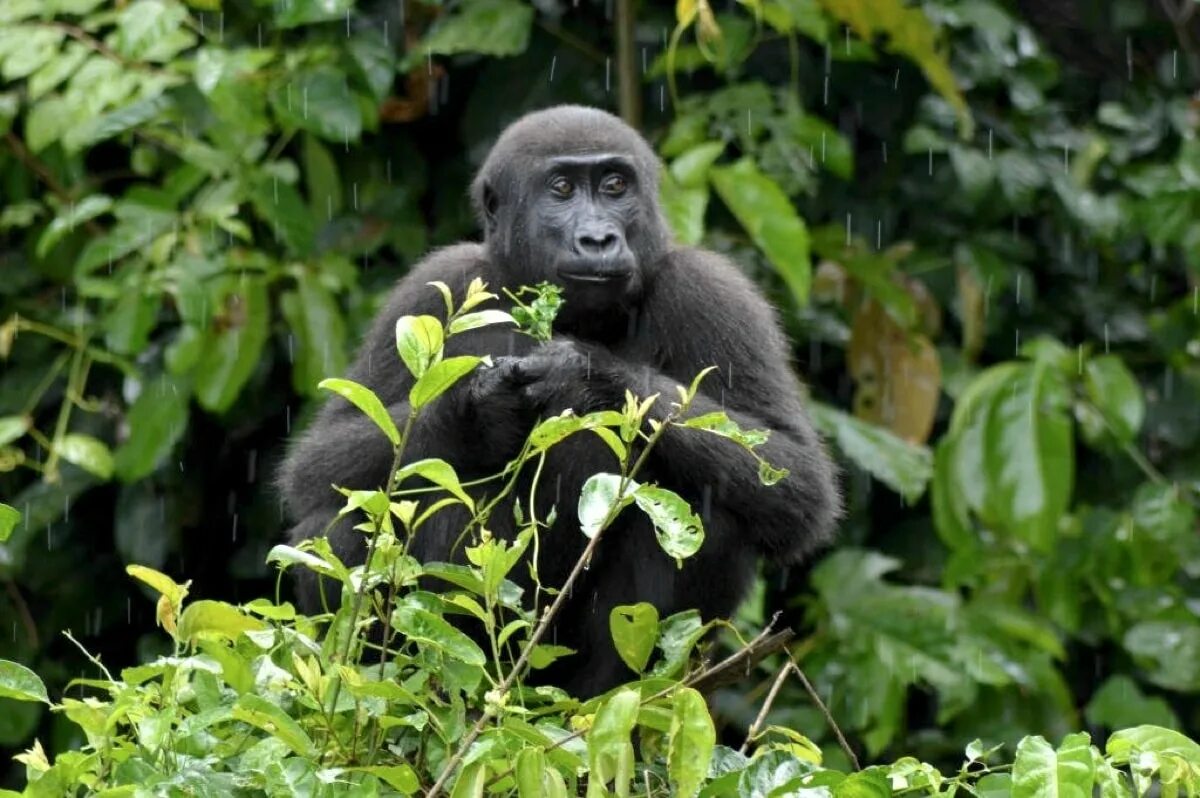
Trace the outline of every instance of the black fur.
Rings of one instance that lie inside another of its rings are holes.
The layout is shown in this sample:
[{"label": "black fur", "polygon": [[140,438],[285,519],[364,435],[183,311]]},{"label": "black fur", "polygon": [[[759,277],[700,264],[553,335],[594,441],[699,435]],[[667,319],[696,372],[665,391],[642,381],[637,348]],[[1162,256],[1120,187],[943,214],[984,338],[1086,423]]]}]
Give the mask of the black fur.
[{"label": "black fur", "polygon": [[[408,443],[406,460],[440,456],[455,465],[463,481],[493,473],[516,453],[536,418],[571,408],[579,412],[619,408],[626,388],[643,397],[659,393],[656,412],[660,417],[699,371],[714,366],[692,408],[695,415],[722,409],[744,428],[768,428],[772,434],[759,453],[791,474],[774,487],[760,485],[755,461],[737,446],[708,433],[671,429],[651,455],[638,479],[671,488],[692,503],[704,520],[707,535],[703,548],[680,568],[659,549],[651,526],[636,508],[626,509],[606,536],[553,629],[556,643],[578,649],[551,678],[577,695],[591,696],[631,676],[611,646],[608,617],[613,605],[643,601],[652,602],[663,616],[695,606],[707,617],[730,615],[748,587],[758,556],[794,563],[830,540],[841,508],[833,467],[803,408],[801,386],[789,367],[789,349],[771,307],[738,269],[719,254],[672,244],[657,202],[658,159],[642,138],[620,120],[600,110],[566,105],[529,114],[504,131],[472,186],[472,199],[485,231],[484,244],[460,244],[433,252],[396,285],[346,376],[373,388],[399,422],[406,418],[410,377],[395,355],[394,324],[402,314],[444,315],[443,299],[427,282],[441,279],[460,300],[472,278],[481,277],[494,293],[547,279],[564,284],[566,301],[551,343],[540,344],[505,327],[488,327],[453,337],[446,354],[492,354],[497,365],[477,370],[423,412]],[[356,408],[335,397],[292,447],[279,479],[295,527],[288,534],[293,542],[320,535],[342,504],[331,484],[367,489],[385,485],[392,456],[387,440]],[[559,520],[541,538],[539,576],[545,586],[561,585],[586,542],[574,518],[580,486],[592,473],[615,470],[615,458],[597,437],[580,433],[551,450],[537,494],[541,519],[556,505]],[[420,560],[462,559],[450,550],[466,519],[465,511],[447,510],[423,526],[411,549]],[[346,519],[329,532],[336,552],[349,564],[363,561],[362,537]],[[488,527],[499,537],[514,535],[511,504],[493,512]],[[554,194],[552,172],[572,177],[570,197]],[[302,576],[301,603],[315,606],[315,581]],[[523,502],[528,496],[528,482],[514,492]],[[610,180],[613,173],[625,176],[624,190]],[[583,283],[568,275],[599,275]]]}]

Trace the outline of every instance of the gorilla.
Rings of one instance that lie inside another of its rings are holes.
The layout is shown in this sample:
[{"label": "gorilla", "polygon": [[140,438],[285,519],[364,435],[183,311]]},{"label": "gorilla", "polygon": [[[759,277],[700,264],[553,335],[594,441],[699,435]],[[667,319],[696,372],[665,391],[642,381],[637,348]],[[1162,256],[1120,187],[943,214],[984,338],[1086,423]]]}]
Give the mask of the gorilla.
[{"label": "gorilla", "polygon": [[[477,277],[495,294],[548,280],[564,289],[552,341],[541,343],[505,324],[457,334],[446,342],[446,356],[491,354],[494,366],[481,366],[423,410],[407,441],[406,461],[435,457],[451,462],[464,482],[496,473],[517,454],[536,421],[571,409],[580,414],[623,406],[626,389],[643,398],[660,393],[651,415],[663,418],[679,391],[707,366],[718,367],[704,381],[690,411],[696,415],[723,410],[744,429],[768,429],[770,439],[757,450],[769,463],[791,473],[773,487],[760,484],[756,460],[730,440],[702,431],[671,428],[649,454],[637,479],[673,490],[695,507],[706,527],[705,544],[681,567],[659,548],[650,521],[633,507],[618,515],[554,623],[549,640],[577,651],[536,676],[586,698],[632,678],[611,642],[608,619],[614,605],[645,601],[663,616],[696,607],[706,619],[731,615],[748,587],[760,556],[782,563],[796,563],[830,540],[842,507],[834,468],[804,409],[801,386],[789,367],[789,348],[772,309],[740,270],[717,253],[673,244],[658,202],[659,159],[639,133],[608,112],[581,106],[558,106],[526,114],[502,132],[471,186],[471,200],[484,232],[483,244],[461,243],[432,252],[394,286],[346,376],[373,389],[399,424],[407,417],[411,377],[395,354],[394,323],[403,315],[429,314],[445,320],[443,297],[428,282],[445,281],[458,301]],[[295,523],[288,536],[294,543],[325,533],[344,502],[330,485],[376,490],[387,484],[393,452],[376,426],[347,401],[333,397],[291,446],[278,477],[285,504]],[[549,450],[536,494],[538,518],[558,517],[540,536],[538,578],[544,586],[561,586],[587,542],[574,519],[581,486],[594,473],[615,470],[616,458],[596,435],[575,435]],[[464,508],[448,508],[425,523],[409,548],[420,561],[463,561],[458,539],[468,518]],[[349,564],[364,562],[365,539],[348,516],[328,530],[334,551]],[[517,529],[511,502],[492,511],[487,527],[498,537],[512,539]],[[318,603],[317,576],[300,575],[299,602],[309,609]],[[532,476],[523,474],[511,497],[527,503]],[[520,565],[510,576],[529,585]]]}]

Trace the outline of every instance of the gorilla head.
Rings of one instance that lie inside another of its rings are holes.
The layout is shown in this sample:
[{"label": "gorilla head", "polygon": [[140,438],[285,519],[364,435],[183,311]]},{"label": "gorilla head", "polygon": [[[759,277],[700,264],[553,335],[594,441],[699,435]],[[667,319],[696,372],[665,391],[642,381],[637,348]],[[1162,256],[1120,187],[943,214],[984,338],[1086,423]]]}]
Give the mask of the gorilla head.
[{"label": "gorilla head", "polygon": [[514,284],[534,284],[545,279],[563,286],[570,311],[604,310],[630,303],[639,296],[647,276],[668,250],[669,237],[658,204],[658,159],[642,137],[617,117],[598,109],[564,105],[528,114],[506,129],[495,144],[472,185],[472,201],[483,229],[488,256]]}]

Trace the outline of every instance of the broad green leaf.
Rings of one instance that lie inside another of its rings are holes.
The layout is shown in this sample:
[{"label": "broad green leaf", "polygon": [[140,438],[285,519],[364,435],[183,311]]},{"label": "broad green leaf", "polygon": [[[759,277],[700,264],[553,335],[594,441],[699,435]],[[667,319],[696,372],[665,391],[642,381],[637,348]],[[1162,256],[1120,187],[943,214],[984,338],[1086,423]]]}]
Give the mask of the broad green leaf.
[{"label": "broad green leaf", "polygon": [[715,728],[703,696],[694,689],[683,687],[678,690],[672,698],[673,712],[669,736],[668,771],[675,790],[675,795],[691,798],[695,796],[707,777],[716,739]]},{"label": "broad green leaf", "polygon": [[276,241],[281,241],[294,256],[305,257],[312,253],[315,245],[315,232],[317,228],[313,215],[294,186],[275,175],[261,172],[247,179],[246,189],[256,214],[267,224]]},{"label": "broad green leaf", "polygon": [[1171,690],[1186,692],[1200,690],[1200,624],[1191,619],[1174,620],[1145,620],[1134,624],[1125,633],[1122,642],[1125,648],[1145,669],[1147,680]]},{"label": "broad green leaf", "polygon": [[267,339],[270,307],[264,280],[257,277],[242,277],[235,283],[236,287],[224,300],[222,323],[207,332],[205,346],[193,376],[197,400],[202,407],[216,413],[223,412],[231,406],[248,380],[262,362],[262,350]]},{"label": "broad green leaf", "polygon": [[1200,744],[1177,731],[1151,725],[1142,725],[1118,731],[1111,735],[1106,744],[1106,753],[1113,759],[1114,764],[1121,765],[1128,763],[1137,752],[1152,752],[1159,755],[1168,754],[1180,757],[1194,768],[1200,768]]},{"label": "broad green leaf", "polygon": [[319,755],[316,746],[300,724],[275,703],[254,693],[247,693],[240,696],[233,708],[233,717],[258,728],[287,745],[293,752],[302,757],[313,758]]},{"label": "broad green leaf", "polygon": [[368,388],[350,380],[338,378],[330,378],[320,382],[317,387],[335,392],[350,401],[374,422],[384,433],[393,446],[400,445],[400,433],[391,417],[376,394]]},{"label": "broad green leaf", "polygon": [[397,473],[396,485],[400,485],[404,480],[412,476],[419,476],[446,490],[460,500],[474,512],[474,502],[462,487],[458,476],[453,466],[443,460],[435,458],[427,458],[403,466]]},{"label": "broad green leaf", "polygon": [[327,221],[340,213],[343,199],[343,190],[337,165],[329,151],[317,137],[308,134],[304,136],[303,151],[304,174],[310,211],[314,220]]},{"label": "broad green leaf", "polygon": [[1123,443],[1131,443],[1140,429],[1145,416],[1145,404],[1140,385],[1118,356],[1112,355],[1102,355],[1088,360],[1085,368],[1084,385],[1088,398],[1100,411],[1117,440]]},{"label": "broad green leaf", "polygon": [[86,120],[80,125],[66,130],[62,138],[63,148],[70,152],[79,152],[100,142],[117,136],[149,123],[166,115],[175,105],[170,96],[162,93],[164,86],[156,93],[125,105],[117,109]]},{"label": "broad green leaf", "polygon": [[419,792],[421,786],[419,777],[415,771],[410,765],[402,763],[394,765],[353,767],[349,770],[373,775],[404,795],[412,795]]},{"label": "broad green leaf", "polygon": [[662,658],[652,669],[653,675],[671,678],[681,672],[695,646],[708,630],[710,625],[703,622],[697,610],[687,610],[667,617],[659,623],[658,646],[663,652]]},{"label": "broad green leaf", "polygon": [[67,205],[45,229],[40,237],[36,246],[36,255],[42,259],[63,237],[85,223],[110,210],[113,202],[111,197],[101,194],[94,194],[86,197],[76,204]]},{"label": "broad green leaf", "polygon": [[357,69],[357,74],[368,87],[375,101],[382,104],[389,94],[396,77],[396,50],[385,37],[381,37],[374,31],[364,31],[365,35],[351,40],[348,46],[348,51]]},{"label": "broad green leaf", "polygon": [[275,25],[281,28],[291,28],[323,22],[344,20],[348,11],[352,11],[354,7],[354,0],[290,0],[285,3],[273,4],[275,15]]},{"label": "broad green leaf", "polygon": [[294,337],[290,347],[293,358],[292,384],[299,394],[314,394],[324,377],[343,373],[346,367],[345,346],[346,331],[341,310],[332,294],[320,282],[317,276],[306,270],[298,278],[297,290],[285,293],[281,298],[281,308]]},{"label": "broad green leaf", "polygon": [[840,450],[862,468],[911,502],[920,498],[933,474],[933,459],[929,448],[907,442],[881,427],[871,424],[830,406],[814,402],[809,406],[813,421],[819,430],[833,439]]},{"label": "broad green leaf", "polygon": [[669,227],[681,244],[692,246],[700,244],[705,230],[705,217],[710,191],[707,185],[693,188],[685,188],[677,184],[669,172],[664,171],[660,183],[660,203]]},{"label": "broad green leaf", "polygon": [[610,632],[618,654],[627,666],[637,673],[643,672],[654,650],[658,637],[659,616],[655,606],[645,602],[630,605],[619,605],[613,608],[609,617]]},{"label": "broad green leaf", "polygon": [[9,505],[0,503],[0,543],[6,542],[21,519],[21,513],[17,510]]},{"label": "broad green leaf", "polygon": [[343,72],[331,66],[318,66],[306,70],[285,72],[270,91],[271,104],[281,124],[306,130],[326,140],[342,145],[359,140],[362,129],[362,118],[357,101]]},{"label": "broad green leaf", "polygon": [[964,146],[955,146],[950,149],[950,161],[965,196],[972,201],[978,201],[984,198],[995,180],[996,170],[995,163],[980,151]]},{"label": "broad green leaf", "polygon": [[457,12],[443,16],[430,33],[411,49],[398,70],[405,73],[415,64],[431,55],[451,55],[466,53],[494,56],[510,56],[520,54],[526,50],[534,15],[534,8],[518,0],[476,0],[458,7]]},{"label": "broad green leaf", "polygon": [[679,560],[692,556],[699,550],[704,540],[703,524],[684,499],[672,491],[657,486],[641,485],[634,491],[633,498],[637,505],[652,521],[660,547],[670,556]]},{"label": "broad green leaf", "polygon": [[490,325],[506,323],[516,324],[516,320],[508,312],[493,309],[464,314],[455,319],[449,324],[448,332],[452,335]]},{"label": "broad green leaf", "polygon": [[162,464],[186,431],[188,422],[188,408],[191,392],[190,384],[163,372],[146,385],[130,407],[126,416],[130,435],[115,452],[115,472],[120,480],[127,483],[144,478]]},{"label": "broad green leaf", "polygon": [[203,637],[219,637],[233,640],[245,632],[262,630],[266,627],[264,623],[247,615],[240,609],[230,604],[213,600],[199,600],[186,605],[180,617],[178,625],[178,636],[182,639],[191,641]]},{"label": "broad green leaf", "polygon": [[1118,729],[1142,723],[1147,723],[1168,728],[1180,729],[1180,723],[1174,711],[1166,700],[1159,696],[1147,696],[1135,681],[1127,675],[1118,673],[1109,677],[1092,696],[1086,707],[1085,713],[1088,723],[1113,729]]},{"label": "broad green leaf", "polygon": [[[1058,521],[1070,505],[1074,479],[1074,454],[1073,425],[1068,414],[1070,389],[1060,372],[1044,360],[1024,365],[1013,372],[1003,389],[991,394],[983,440],[983,473],[987,487],[983,502],[983,517],[1040,550],[1047,550],[1055,538]],[[980,471],[971,476],[978,481]]]},{"label": "broad green leaf", "polygon": [[610,783],[615,781],[614,789],[617,795],[628,795],[629,783],[633,774],[634,754],[631,738],[640,703],[640,696],[637,691],[625,688],[618,691],[602,704],[596,713],[588,738],[588,756],[590,769],[588,791],[589,798],[606,794],[604,788]]},{"label": "broad green leaf", "polygon": [[448,656],[470,665],[483,666],[487,660],[482,650],[467,636],[434,613],[416,606],[406,605],[400,607],[393,613],[392,622],[398,632],[419,643],[431,646],[440,650]]},{"label": "broad green leaf", "polygon": [[454,787],[450,794],[450,798],[482,798],[488,777],[488,772],[485,762],[480,761],[466,765],[455,780]]},{"label": "broad green leaf", "polygon": [[49,704],[49,698],[44,684],[38,676],[31,670],[20,664],[0,658],[0,698],[14,699],[20,701],[39,702]]},{"label": "broad green leaf", "polygon": [[131,356],[139,355],[146,347],[151,333],[157,321],[158,310],[161,304],[161,295],[157,293],[146,293],[139,287],[130,287],[121,294],[105,321],[105,344],[111,351]]},{"label": "broad green leaf", "polygon": [[401,358],[416,380],[423,376],[432,364],[441,359],[444,340],[444,332],[441,322],[433,316],[423,315],[421,316],[404,316],[397,320],[395,329],[397,349]]},{"label": "broad green leaf", "polygon": [[77,466],[102,479],[109,479],[112,475],[114,466],[112,453],[106,444],[91,436],[73,433],[64,436],[57,446],[57,450],[61,458]]},{"label": "broad green leaf", "polygon": [[530,652],[529,663],[531,668],[539,670],[547,667],[559,659],[576,653],[573,649],[563,646],[543,643],[535,646]]},{"label": "broad green leaf", "polygon": [[775,268],[788,287],[796,304],[800,306],[807,305],[811,281],[811,268],[808,231],[804,222],[797,214],[784,191],[747,157],[730,166],[712,168],[709,174],[714,188],[745,230]]},{"label": "broad green leaf", "polygon": [[726,143],[719,141],[709,141],[689,149],[673,160],[670,166],[670,173],[681,188],[688,189],[703,188],[707,186],[709,169],[726,149]]},{"label": "broad green leaf", "polygon": [[484,359],[473,356],[458,356],[436,362],[423,374],[418,378],[409,393],[409,402],[413,410],[417,410],[428,405],[479,365]]},{"label": "broad green leaf", "polygon": [[618,507],[618,493],[622,479],[618,474],[600,473],[590,476],[581,489],[577,512],[583,534],[588,538],[592,538],[601,531],[602,526],[609,517],[615,518],[618,512],[632,500],[630,493],[638,489],[638,484],[630,479],[626,485],[625,495],[621,496]]},{"label": "broad green leaf", "polygon": [[565,783],[560,774],[549,765],[543,749],[535,747],[522,748],[515,758],[515,776],[519,798],[566,798],[567,794]]},{"label": "broad green leaf", "polygon": [[291,565],[300,565],[316,572],[330,576],[335,576],[335,569],[323,559],[314,554],[282,544],[278,544],[271,549],[266,558],[267,563],[279,563],[285,567]]},{"label": "broad green leaf", "polygon": [[1012,798],[1092,798],[1094,778],[1090,741],[1086,734],[1073,734],[1066,737],[1060,747],[1056,750],[1040,736],[1025,737],[1018,745],[1013,770]]},{"label": "broad green leaf", "polygon": [[0,446],[9,444],[19,439],[26,433],[29,428],[31,420],[27,416],[21,415],[0,416]]}]

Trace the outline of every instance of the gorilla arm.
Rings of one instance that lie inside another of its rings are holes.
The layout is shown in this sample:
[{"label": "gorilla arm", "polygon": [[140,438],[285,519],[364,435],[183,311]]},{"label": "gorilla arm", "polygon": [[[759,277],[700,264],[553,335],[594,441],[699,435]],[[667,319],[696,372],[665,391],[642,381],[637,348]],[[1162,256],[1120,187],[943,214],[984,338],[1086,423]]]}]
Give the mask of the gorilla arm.
[{"label": "gorilla arm", "polygon": [[522,369],[547,408],[555,412],[570,406],[581,412],[618,407],[625,388],[643,398],[660,394],[650,414],[661,422],[685,386],[705,367],[718,366],[702,383],[689,411],[689,418],[721,410],[742,429],[768,429],[768,442],[754,450],[772,466],[788,470],[788,476],[771,487],[760,482],[757,461],[738,444],[707,431],[673,428],[665,433],[648,460],[648,477],[686,497],[698,509],[707,502],[724,517],[736,519],[739,534],[772,559],[795,562],[831,538],[842,509],[833,466],[804,409],[801,388],[789,365],[788,347],[771,308],[736,267],[714,253],[691,249],[674,251],[656,275],[643,309],[650,346],[657,347],[662,369],[620,359],[603,347],[582,343],[550,345],[522,361]]},{"label": "gorilla arm", "polygon": [[[287,455],[278,479],[290,514],[298,523],[288,536],[294,541],[321,536],[342,505],[341,497],[330,487],[335,484],[355,489],[375,489],[385,487],[393,459],[393,448],[378,427],[351,403],[339,397],[330,397]],[[457,302],[461,300],[472,277],[484,276],[482,250],[474,245],[459,245],[434,252],[395,286],[370,329],[346,377],[375,391],[396,424],[402,428],[409,414],[407,395],[414,382],[395,351],[395,321],[403,315],[431,315],[444,320],[446,311],[439,291],[425,284],[436,279],[448,283]],[[468,462],[480,468],[503,463],[520,445],[522,436],[512,417],[519,412],[517,398],[491,389],[497,380],[489,374],[504,370],[499,368],[478,370],[422,411],[406,442],[406,461],[435,456],[456,463]],[[448,341],[445,354],[506,354],[526,346],[517,332],[496,326],[463,333]],[[352,563],[362,538],[350,529],[356,521],[346,518],[330,534],[336,553]]]}]

